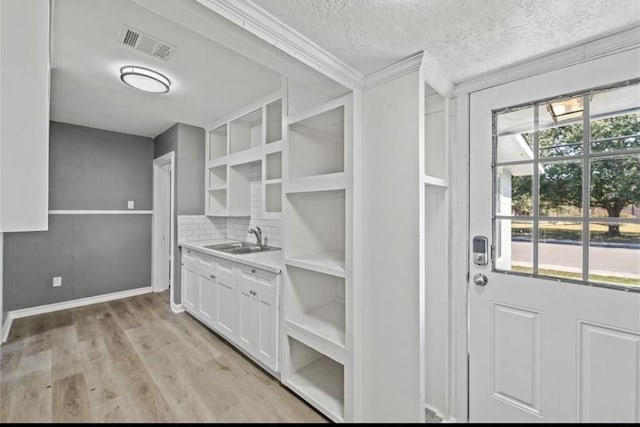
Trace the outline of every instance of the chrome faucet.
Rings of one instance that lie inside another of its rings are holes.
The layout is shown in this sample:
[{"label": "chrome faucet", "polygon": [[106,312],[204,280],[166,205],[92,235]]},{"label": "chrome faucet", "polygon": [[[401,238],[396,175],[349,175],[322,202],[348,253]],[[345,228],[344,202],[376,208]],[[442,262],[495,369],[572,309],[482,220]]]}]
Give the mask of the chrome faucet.
[{"label": "chrome faucet", "polygon": [[257,244],[261,247],[263,246],[263,240],[262,231],[261,227],[257,226],[253,227],[248,230],[248,234],[255,234],[257,240]]}]

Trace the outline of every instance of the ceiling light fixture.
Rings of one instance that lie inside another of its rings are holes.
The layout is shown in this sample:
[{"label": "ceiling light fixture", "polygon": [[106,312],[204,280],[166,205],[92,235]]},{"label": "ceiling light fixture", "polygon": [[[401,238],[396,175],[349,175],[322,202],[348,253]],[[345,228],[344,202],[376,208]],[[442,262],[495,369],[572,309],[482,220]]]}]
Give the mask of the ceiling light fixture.
[{"label": "ceiling light fixture", "polygon": [[122,81],[129,86],[142,91],[153,93],[168,93],[172,82],[165,76],[153,70],[143,67],[127,65],[120,68],[120,77]]}]

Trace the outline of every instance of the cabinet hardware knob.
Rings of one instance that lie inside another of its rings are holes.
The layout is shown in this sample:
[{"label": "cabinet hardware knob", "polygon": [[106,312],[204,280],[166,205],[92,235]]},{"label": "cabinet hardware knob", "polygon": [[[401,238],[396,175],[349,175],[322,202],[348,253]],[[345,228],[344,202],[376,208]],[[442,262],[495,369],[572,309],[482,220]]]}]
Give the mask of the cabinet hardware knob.
[{"label": "cabinet hardware knob", "polygon": [[254,269],[253,267],[251,270],[252,273],[255,273],[256,271],[255,267]]}]

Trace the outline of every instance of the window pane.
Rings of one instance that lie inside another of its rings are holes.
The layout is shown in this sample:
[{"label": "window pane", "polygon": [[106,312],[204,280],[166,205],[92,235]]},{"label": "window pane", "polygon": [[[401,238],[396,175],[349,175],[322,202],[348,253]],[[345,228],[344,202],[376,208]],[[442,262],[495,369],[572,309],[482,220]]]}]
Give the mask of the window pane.
[{"label": "window pane", "polygon": [[582,262],[583,258],[582,249],[582,222],[565,222],[561,221],[547,222],[540,221],[538,231],[538,274],[546,276],[568,278],[582,280]]},{"label": "window pane", "polygon": [[539,105],[538,110],[540,123],[539,130],[539,154],[541,158],[548,157],[573,156],[582,154],[583,140],[582,97],[552,101]]},{"label": "window pane", "polygon": [[582,215],[582,174],[583,169],[581,161],[569,161],[565,162],[540,163],[539,183],[539,216],[569,216],[578,217]]},{"label": "window pane", "polygon": [[532,178],[533,164],[523,164],[504,166],[500,166],[496,168],[496,215],[519,216],[530,216],[532,213]]},{"label": "window pane", "polygon": [[590,104],[590,127],[592,150],[598,152],[629,149],[640,147],[640,112],[640,85],[630,85],[604,92],[593,94]]},{"label": "window pane", "polygon": [[640,224],[624,223],[590,223],[589,271],[589,281],[632,286],[640,286]]},{"label": "window pane", "polygon": [[531,238],[532,222],[528,221],[496,220],[496,239],[495,243],[496,251],[496,260],[495,265],[496,269],[521,272],[532,273],[533,257],[533,246]]},{"label": "window pane", "polygon": [[533,152],[532,147],[533,141],[531,136],[533,131],[533,108],[529,107],[523,109],[497,114],[496,118],[497,122],[497,127],[495,130],[497,138],[497,162],[504,162],[533,160]]},{"label": "window pane", "polygon": [[640,155],[628,155],[605,158],[591,159],[590,217],[639,218],[640,202]]}]

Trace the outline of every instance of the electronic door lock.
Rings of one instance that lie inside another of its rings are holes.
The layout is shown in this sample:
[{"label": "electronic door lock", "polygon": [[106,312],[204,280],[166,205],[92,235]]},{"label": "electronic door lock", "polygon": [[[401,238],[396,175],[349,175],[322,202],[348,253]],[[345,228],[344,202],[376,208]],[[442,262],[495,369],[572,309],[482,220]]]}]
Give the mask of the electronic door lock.
[{"label": "electronic door lock", "polygon": [[475,236],[473,239],[473,250],[472,255],[473,263],[477,265],[488,265],[488,239],[483,236]]}]

